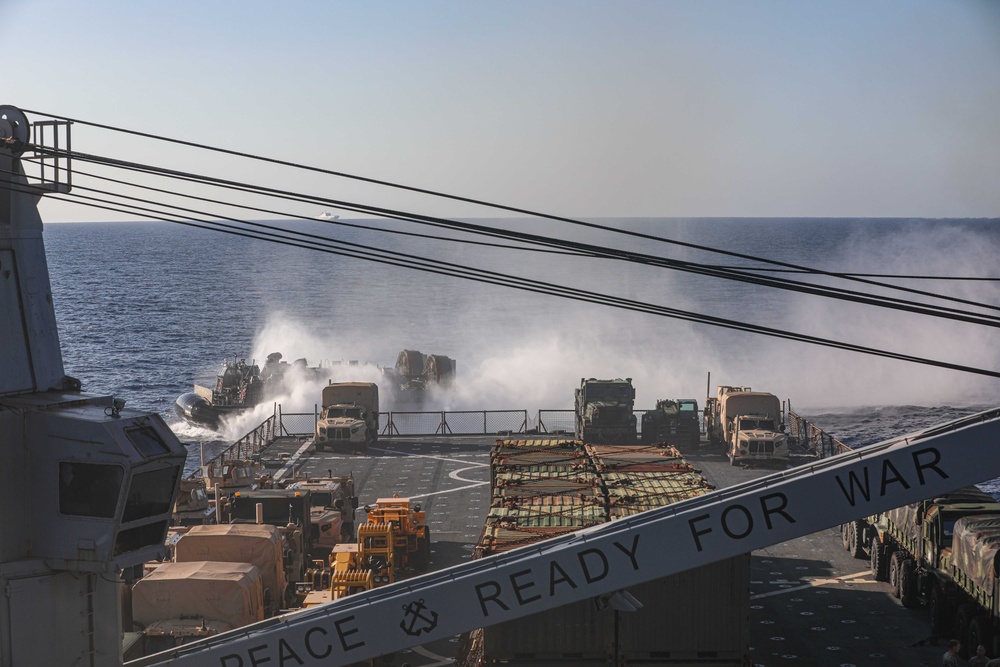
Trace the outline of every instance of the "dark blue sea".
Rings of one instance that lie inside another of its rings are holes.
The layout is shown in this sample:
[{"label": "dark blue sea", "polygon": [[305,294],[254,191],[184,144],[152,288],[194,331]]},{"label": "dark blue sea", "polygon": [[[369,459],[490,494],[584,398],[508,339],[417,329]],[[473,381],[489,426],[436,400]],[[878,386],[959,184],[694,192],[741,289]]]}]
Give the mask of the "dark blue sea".
[{"label": "dark blue sea", "polygon": [[[657,398],[705,397],[709,385],[730,384],[773,392],[835,436],[854,446],[868,444],[1000,404],[1000,379],[888,359],[524,291],[161,222],[46,224],[45,239],[66,372],[82,381],[85,391],[116,394],[132,407],[161,413],[186,443],[227,443],[253,426],[254,414],[221,435],[182,424],[173,414],[173,401],[199,378],[212,377],[225,357],[263,362],[268,353],[279,351],[287,361],[304,357],[310,365],[353,360],[391,367],[403,348],[457,359],[456,390],[432,397],[428,409],[569,409],[581,377],[632,377],[639,408],[652,407]],[[611,260],[470,244],[453,232],[446,240],[397,235],[403,231],[440,236],[442,232],[385,220],[362,220],[367,230],[321,222],[303,223],[313,233],[357,244],[356,249],[403,253],[677,309],[988,370],[1000,370],[1000,331],[994,328],[881,309],[794,292]],[[1000,281],[944,280],[948,277],[1000,278],[1000,224],[995,220],[811,219],[601,219],[597,224],[831,271],[917,277],[873,279],[996,307],[1000,302]],[[724,266],[752,266],[749,260],[549,221],[526,219],[475,222],[688,261]],[[931,298],[787,273],[773,275],[932,303]],[[319,396],[312,387],[281,398],[285,412],[311,411]],[[970,312],[997,312],[966,304],[949,305]]]}]

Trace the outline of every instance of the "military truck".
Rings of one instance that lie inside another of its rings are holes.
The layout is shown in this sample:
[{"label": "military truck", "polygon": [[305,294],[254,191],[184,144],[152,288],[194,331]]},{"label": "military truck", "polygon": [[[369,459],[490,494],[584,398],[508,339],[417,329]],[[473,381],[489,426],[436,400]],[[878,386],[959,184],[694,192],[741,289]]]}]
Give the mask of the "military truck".
[{"label": "military truck", "polygon": [[312,542],[311,494],[307,491],[284,489],[258,489],[260,490],[238,491],[227,497],[223,503],[220,516],[224,522],[235,524],[266,524],[277,528],[281,537],[284,556],[284,567],[289,581],[294,582],[301,579],[311,557],[325,557],[322,547]]},{"label": "military truck", "polygon": [[265,616],[264,594],[261,573],[253,564],[239,562],[191,561],[162,563],[152,572],[134,583],[131,592],[133,622],[141,627],[144,637],[144,653],[148,655],[263,620]]},{"label": "military truck", "polygon": [[643,413],[641,423],[641,439],[644,444],[667,443],[680,450],[688,450],[698,447],[700,439],[699,410],[697,399],[664,399],[656,401],[655,409]]},{"label": "military truck", "polygon": [[772,393],[752,391],[751,387],[718,386],[716,398],[709,398],[706,408],[706,428],[711,442],[724,445],[731,464],[735,465],[749,461],[785,461],[789,459],[788,439],[784,432],[785,426],[782,419],[781,401]]},{"label": "military truck", "polygon": [[322,392],[322,411],[316,426],[314,443],[317,450],[322,451],[328,448],[337,451],[364,451],[368,443],[377,441],[379,416],[378,386],[373,383],[358,382],[330,383]]},{"label": "military truck", "polygon": [[290,588],[286,571],[285,548],[286,543],[281,532],[277,527],[265,524],[220,524],[216,525],[193,526],[177,540],[174,549],[174,557],[176,564],[206,561],[229,564],[242,563],[254,566],[259,572],[263,590],[264,616],[273,616],[289,606]]},{"label": "military truck", "polygon": [[181,478],[178,494],[171,517],[171,525],[175,527],[180,526],[203,525],[214,521],[215,509],[209,501],[205,480],[201,478]]},{"label": "military truck", "polygon": [[[983,642],[990,655],[996,655],[1000,647],[997,622],[997,613],[994,578],[996,573],[995,557],[1000,544],[1000,504],[988,494],[975,487],[967,487],[952,492],[842,525],[843,544],[856,558],[868,557],[875,579],[889,582],[895,595],[905,607],[929,606],[932,633],[958,637],[963,645],[963,652]],[[993,646],[994,636],[999,644]]]},{"label": "military truck", "polygon": [[575,437],[585,443],[604,444],[635,444],[637,440],[637,421],[633,412],[635,393],[630,378],[609,380],[602,380],[581,378],[580,386],[575,392]]},{"label": "military truck", "polygon": [[337,477],[311,478],[295,479],[284,488],[294,491],[308,491],[311,500],[310,515],[311,526],[309,538],[310,544],[323,549],[331,549],[337,544],[354,539],[355,512],[358,507],[358,499],[355,493],[355,482],[352,475]]}]

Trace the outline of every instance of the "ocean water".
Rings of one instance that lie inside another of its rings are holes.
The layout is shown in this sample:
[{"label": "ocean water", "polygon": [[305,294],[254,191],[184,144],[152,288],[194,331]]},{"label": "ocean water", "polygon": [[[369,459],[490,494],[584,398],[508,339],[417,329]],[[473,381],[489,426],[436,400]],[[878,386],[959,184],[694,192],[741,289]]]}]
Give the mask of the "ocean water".
[{"label": "ocean water", "polygon": [[[745,385],[775,393],[827,431],[853,445],[868,444],[1000,404],[1000,380],[521,291],[160,222],[47,224],[45,241],[66,372],[82,381],[85,391],[116,394],[134,408],[159,412],[191,448],[204,442],[217,447],[236,438],[264,417],[254,413],[221,434],[188,426],[173,416],[173,401],[199,378],[212,377],[224,358],[245,358],[261,364],[269,352],[281,351],[287,361],[305,357],[310,365],[353,360],[391,366],[403,348],[456,358],[459,382],[453,392],[431,396],[427,409],[569,409],[581,377],[632,377],[639,408],[652,407],[657,398],[703,397],[717,384]],[[386,220],[365,220],[366,231],[318,222],[303,223],[312,232],[358,244],[622,297],[648,303],[990,370],[1000,369],[1000,333],[998,329],[862,306],[824,298],[622,262],[461,243],[394,235],[388,229],[437,233]],[[1000,226],[997,220],[779,219],[630,219],[594,221],[604,225],[834,271],[905,275],[1000,277]],[[749,264],[743,260],[541,220],[478,220],[484,223],[673,258],[726,266]],[[1000,304],[1000,282],[932,279],[884,279],[889,282],[989,305]],[[311,411],[319,396],[317,388],[303,386],[280,398],[285,412]],[[846,285],[859,291],[889,293],[881,288]],[[970,313],[991,311],[962,304]],[[897,296],[930,302],[929,297]]]}]

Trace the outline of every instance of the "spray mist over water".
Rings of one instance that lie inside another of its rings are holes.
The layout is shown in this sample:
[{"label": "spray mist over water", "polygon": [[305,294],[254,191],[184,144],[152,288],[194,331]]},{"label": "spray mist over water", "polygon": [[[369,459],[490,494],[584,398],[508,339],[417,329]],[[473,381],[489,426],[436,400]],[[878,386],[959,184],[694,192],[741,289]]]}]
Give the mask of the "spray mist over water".
[{"label": "spray mist over water", "polygon": [[[288,363],[300,358],[330,371],[319,379],[305,377],[229,424],[226,434],[238,438],[269,415],[277,402],[285,412],[313,412],[326,381],[372,381],[380,386],[382,410],[570,409],[581,378],[633,378],[638,409],[650,408],[661,398],[703,398],[719,384],[750,386],[791,400],[797,410],[845,409],[858,406],[1000,404],[1000,383],[993,379],[600,306],[402,271],[385,271],[346,262],[334,265],[296,254],[301,268],[256,276],[262,284],[277,283],[267,300],[281,308],[259,318],[250,356],[261,366],[269,353],[281,352]],[[487,249],[449,248],[447,259],[659,305],[978,367],[1000,369],[1000,339],[996,330],[615,261],[512,253],[489,255]],[[659,220],[622,222],[665,236],[714,246],[734,248],[744,252],[837,271],[945,275],[988,275],[1000,248],[1000,236],[991,227],[961,221],[953,225],[934,221]],[[378,366],[391,367],[402,348],[447,355],[457,361],[456,381],[450,390],[428,389],[420,403],[392,392]],[[989,303],[1000,303],[1000,289],[994,283],[908,280],[899,283]],[[644,252],[717,264],[724,260],[665,248],[637,247]],[[441,249],[430,246],[405,249],[431,257]],[[309,275],[305,283],[281,283],[283,277]],[[795,279],[818,282],[824,279],[790,274]],[[861,284],[848,286],[863,292],[876,290]]]},{"label": "spray mist over water", "polygon": [[[789,346],[792,355],[783,357],[775,369],[801,405],[829,407],[869,405],[950,405],[993,404],[1000,402],[1000,379],[810,346]],[[788,327],[831,338],[984,369],[1000,370],[1000,329],[906,314],[797,295],[789,300]],[[857,228],[841,245],[838,253],[830,258],[830,264],[846,272],[873,272],[909,275],[988,275],[992,272],[999,247],[997,236],[945,225],[914,222],[900,226],[890,236],[870,228]],[[987,304],[1000,304],[1000,288],[995,282],[885,279],[890,282]],[[975,312],[971,306],[958,306],[962,311]],[[926,298],[905,296],[917,300],[932,301]]]}]

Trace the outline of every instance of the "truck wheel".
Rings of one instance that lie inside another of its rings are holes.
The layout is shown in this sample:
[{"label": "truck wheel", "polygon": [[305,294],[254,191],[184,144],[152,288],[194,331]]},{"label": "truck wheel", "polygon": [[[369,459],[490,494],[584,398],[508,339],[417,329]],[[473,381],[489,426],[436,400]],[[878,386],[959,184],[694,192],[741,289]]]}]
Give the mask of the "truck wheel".
[{"label": "truck wheel", "polygon": [[[969,603],[959,605],[955,619],[955,637],[963,644],[960,653],[966,652],[969,639],[969,633],[972,619],[976,614],[976,605]],[[962,657],[967,657],[967,653]]]},{"label": "truck wheel", "polygon": [[870,562],[873,575],[876,581],[887,581],[888,577],[888,549],[886,545],[876,541],[873,541],[870,547],[870,554],[871,558]]},{"label": "truck wheel", "polygon": [[971,650],[981,644],[985,647],[990,647],[992,642],[992,638],[989,631],[989,619],[984,615],[979,615],[972,619],[969,626],[968,639],[968,644]]},{"label": "truck wheel", "polygon": [[950,612],[948,601],[945,593],[943,593],[939,585],[935,583],[930,593],[929,608],[930,621],[932,633],[936,635],[951,635],[954,617]]},{"label": "truck wheel", "polygon": [[909,558],[902,561],[899,571],[900,589],[900,600],[904,607],[911,608],[919,606],[919,599],[917,587],[917,581],[916,564],[914,560]]},{"label": "truck wheel", "polygon": [[846,523],[841,525],[842,542],[845,550],[848,550],[850,546],[849,533],[849,529],[851,524]]},{"label": "truck wheel", "polygon": [[863,535],[864,535],[864,528],[862,522],[859,520],[852,522],[850,533],[851,540],[849,549],[853,558],[863,558],[866,554]]},{"label": "truck wheel", "polygon": [[899,584],[900,580],[900,566],[901,552],[897,551],[891,555],[889,562],[889,570],[888,577],[890,586],[894,597],[899,598],[900,594],[900,588]]}]

